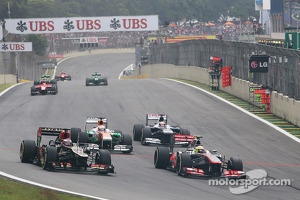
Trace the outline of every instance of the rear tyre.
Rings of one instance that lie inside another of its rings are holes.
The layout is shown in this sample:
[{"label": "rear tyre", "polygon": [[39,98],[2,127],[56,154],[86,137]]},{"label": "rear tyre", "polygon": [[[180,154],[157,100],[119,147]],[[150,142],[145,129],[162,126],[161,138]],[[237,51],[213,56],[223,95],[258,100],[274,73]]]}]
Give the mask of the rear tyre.
[{"label": "rear tyre", "polygon": [[88,143],[88,134],[85,132],[80,132],[79,134],[79,138],[78,143],[82,143],[80,144],[84,143]]},{"label": "rear tyre", "polygon": [[191,156],[189,154],[185,153],[181,153],[177,158],[176,163],[176,168],[178,169],[177,174],[180,176],[187,176],[185,168],[189,168],[192,167],[192,163]]},{"label": "rear tyre", "polygon": [[140,141],[141,139],[142,134],[143,126],[142,124],[135,124],[133,128],[133,137],[134,141]]},{"label": "rear tyre", "polygon": [[168,166],[170,159],[170,151],[168,147],[157,147],[156,151],[155,149],[154,160],[154,164],[155,168],[162,169],[166,169]]},{"label": "rear tyre", "polygon": [[190,131],[187,129],[181,129],[181,134],[186,135],[190,135]]},{"label": "rear tyre", "polygon": [[78,142],[78,138],[79,134],[81,131],[81,129],[79,128],[71,128],[70,131],[71,139],[73,143],[77,143]]},{"label": "rear tyre", "polygon": [[32,163],[36,154],[36,149],[37,149],[35,141],[31,140],[24,140],[21,142],[20,149],[20,158],[21,162],[26,163]]}]

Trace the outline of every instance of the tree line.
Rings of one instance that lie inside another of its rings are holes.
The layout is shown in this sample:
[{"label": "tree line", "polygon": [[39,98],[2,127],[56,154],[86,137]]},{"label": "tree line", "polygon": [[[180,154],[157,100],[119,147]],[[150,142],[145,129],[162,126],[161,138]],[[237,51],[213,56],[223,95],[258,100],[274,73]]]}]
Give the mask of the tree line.
[{"label": "tree line", "polygon": [[258,19],[259,15],[258,11],[255,11],[254,0],[2,0],[0,3],[0,20],[11,18],[43,18],[66,17],[78,17],[101,16],[155,15],[158,15],[161,25],[172,22],[178,22],[184,20],[188,21],[193,20],[204,22],[209,22],[226,21],[229,17],[244,21],[254,17]]}]

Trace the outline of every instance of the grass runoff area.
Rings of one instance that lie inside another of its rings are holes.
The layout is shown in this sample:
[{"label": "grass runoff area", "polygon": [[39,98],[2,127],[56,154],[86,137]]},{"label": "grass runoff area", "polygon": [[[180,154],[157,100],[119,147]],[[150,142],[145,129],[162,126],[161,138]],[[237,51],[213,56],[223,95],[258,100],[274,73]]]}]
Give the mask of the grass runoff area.
[{"label": "grass runoff area", "polygon": [[[5,178],[0,176],[0,199],[3,200],[64,200],[78,200],[87,199],[89,198],[76,196],[46,189],[41,188],[27,184]],[[221,91],[213,91],[206,85],[191,81],[176,79],[176,80],[184,82],[206,90],[227,100],[249,111],[251,111],[255,114],[268,121],[282,128],[291,134],[299,138],[300,138],[300,128],[294,125],[289,123],[284,120],[277,117],[272,114],[267,114],[261,111],[257,107],[255,108],[251,104],[231,95],[228,94]],[[14,84],[0,84],[0,93],[6,89]]]},{"label": "grass runoff area", "polygon": [[[88,199],[90,198],[76,196],[74,195],[67,194],[60,192],[42,188],[35,186],[33,186],[29,184],[23,183],[3,177],[0,176],[0,199],[3,200],[79,200]],[[6,89],[10,87],[15,84],[0,84],[0,93],[4,91]]]}]

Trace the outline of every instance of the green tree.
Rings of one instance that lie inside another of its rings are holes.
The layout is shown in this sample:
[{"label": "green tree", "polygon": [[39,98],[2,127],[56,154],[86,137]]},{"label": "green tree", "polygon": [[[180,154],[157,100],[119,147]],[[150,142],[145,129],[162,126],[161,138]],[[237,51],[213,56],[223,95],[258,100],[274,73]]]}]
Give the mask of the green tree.
[{"label": "green tree", "polygon": [[25,39],[27,43],[28,42],[32,42],[33,53],[34,51],[36,55],[42,56],[46,55],[47,51],[46,52],[48,45],[48,41],[46,37],[42,35],[30,34],[31,35],[27,35]]}]

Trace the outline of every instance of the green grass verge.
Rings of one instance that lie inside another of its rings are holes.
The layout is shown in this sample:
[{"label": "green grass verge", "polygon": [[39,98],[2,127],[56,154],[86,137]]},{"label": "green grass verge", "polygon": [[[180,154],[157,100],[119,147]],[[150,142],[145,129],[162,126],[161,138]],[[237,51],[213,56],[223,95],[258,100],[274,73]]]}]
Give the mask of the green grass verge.
[{"label": "green grass verge", "polygon": [[87,199],[89,198],[80,197],[73,195],[66,194],[64,193],[46,189],[44,189],[15,181],[11,180],[1,177],[0,180],[0,199],[3,200],[36,200],[34,199],[43,200],[78,200]]},{"label": "green grass verge", "polygon": [[[46,189],[30,185],[30,184],[23,183],[9,179],[5,177],[0,177],[0,199],[3,200],[36,200],[34,199],[43,200],[79,200],[88,199],[90,198],[81,197],[51,190]],[[15,84],[0,84],[0,93],[4,91],[6,89],[10,87]]]},{"label": "green grass verge", "polygon": [[15,84],[0,84],[0,93],[6,89],[14,85]]}]

